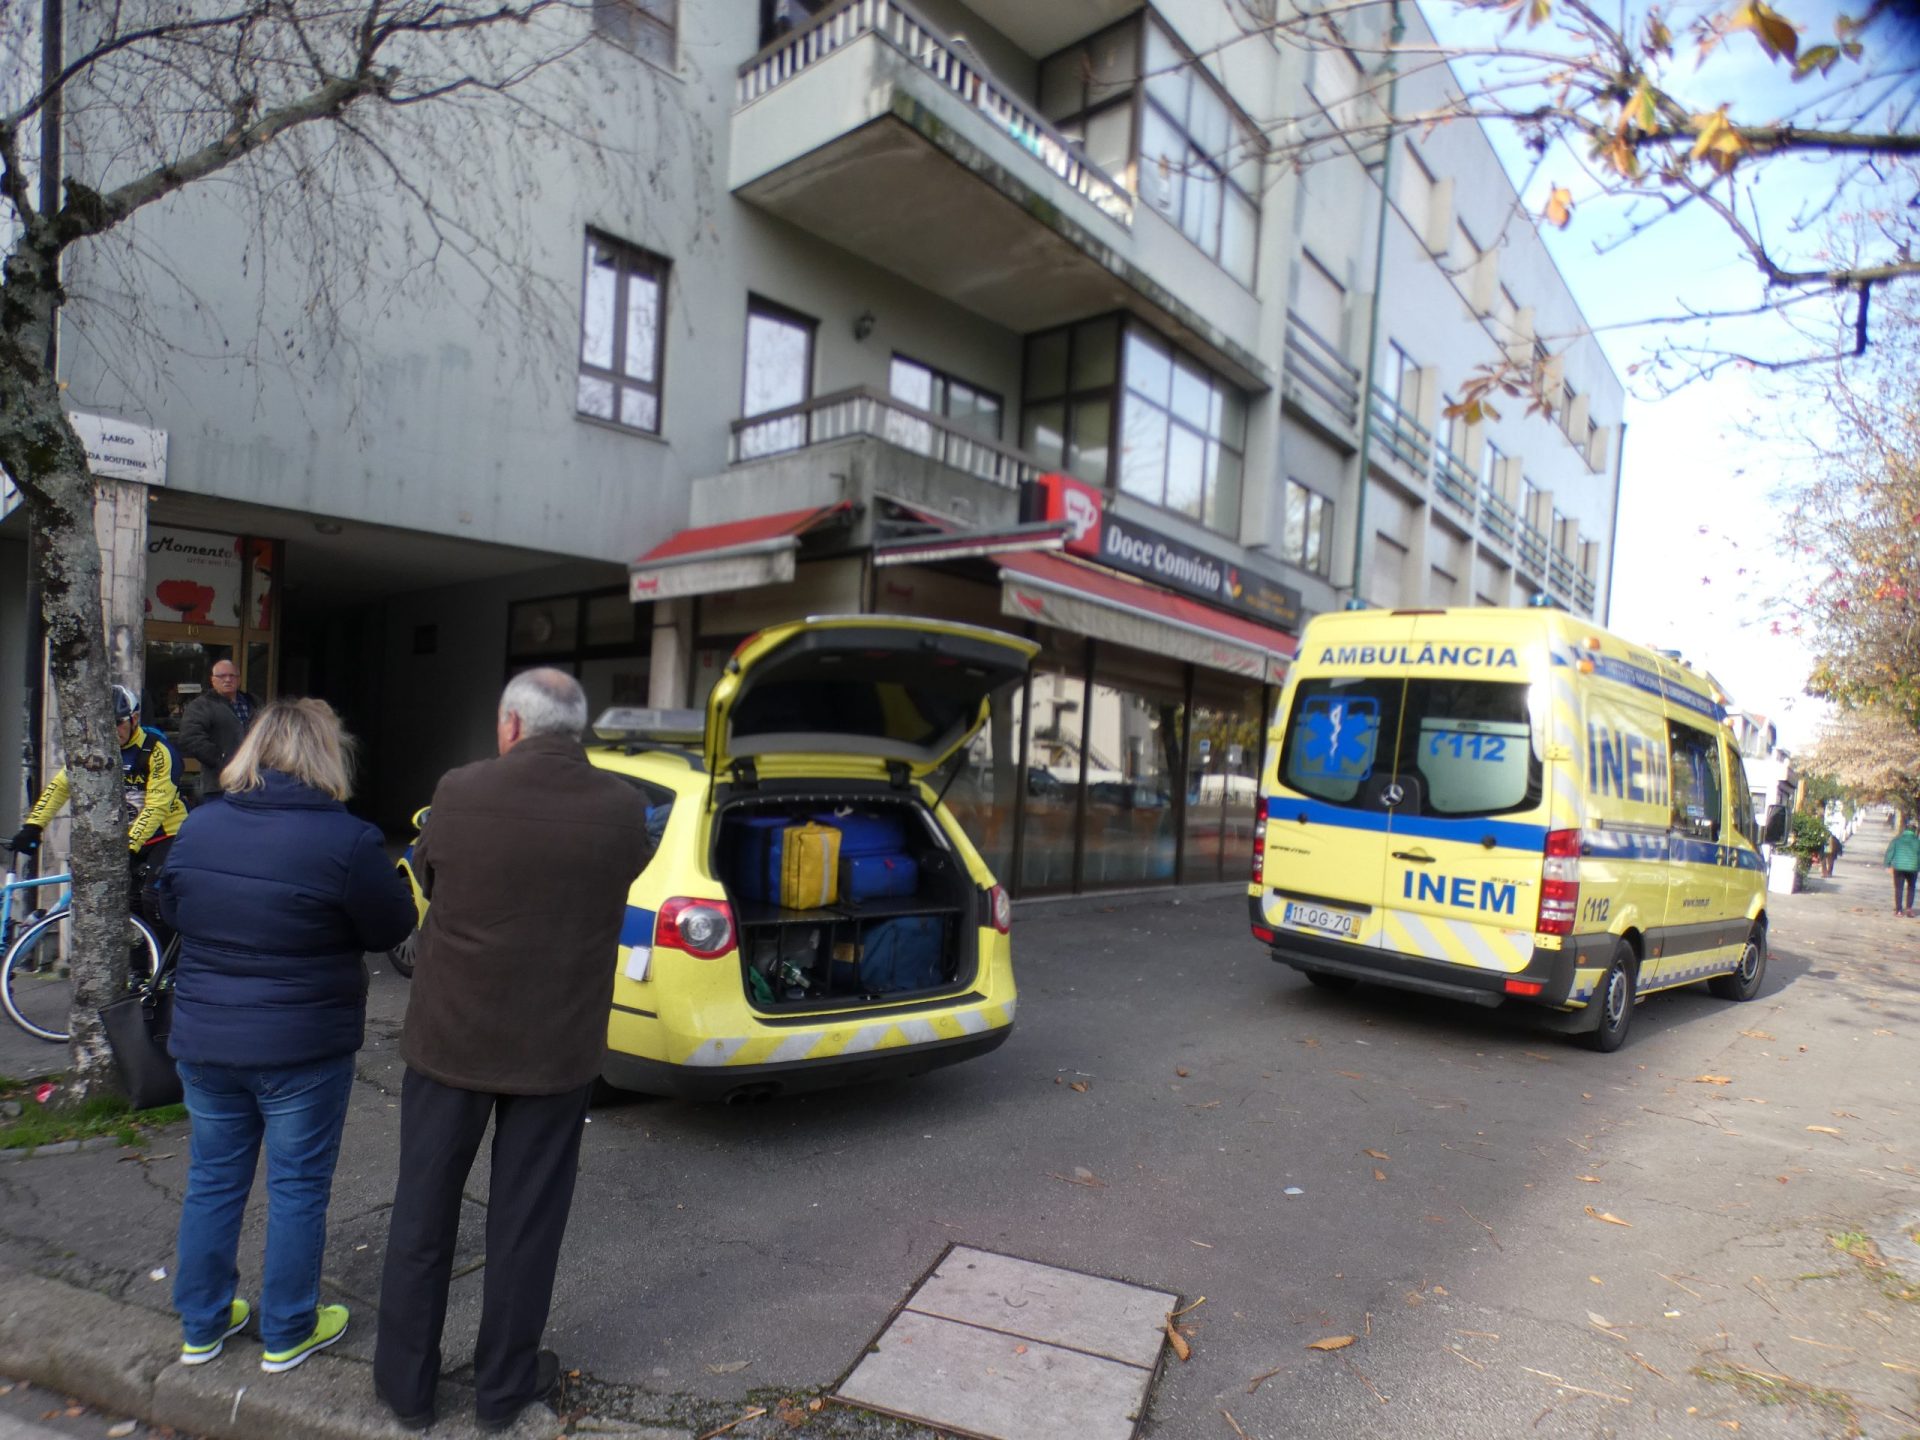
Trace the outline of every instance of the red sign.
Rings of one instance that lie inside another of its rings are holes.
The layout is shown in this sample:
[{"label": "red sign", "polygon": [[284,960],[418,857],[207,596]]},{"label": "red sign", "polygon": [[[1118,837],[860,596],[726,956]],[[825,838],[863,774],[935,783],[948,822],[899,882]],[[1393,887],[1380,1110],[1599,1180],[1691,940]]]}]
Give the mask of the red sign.
[{"label": "red sign", "polygon": [[1034,518],[1066,523],[1068,527],[1065,548],[1069,553],[1096,560],[1100,556],[1103,510],[1103,494],[1099,489],[1059,473],[1041,474],[1033,483],[1041,499],[1042,513]]}]

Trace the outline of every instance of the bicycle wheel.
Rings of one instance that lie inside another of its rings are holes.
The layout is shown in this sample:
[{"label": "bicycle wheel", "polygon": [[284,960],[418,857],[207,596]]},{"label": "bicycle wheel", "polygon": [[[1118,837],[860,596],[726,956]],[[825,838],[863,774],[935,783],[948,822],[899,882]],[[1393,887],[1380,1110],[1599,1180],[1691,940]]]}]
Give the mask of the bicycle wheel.
[{"label": "bicycle wheel", "polygon": [[[9,1018],[29,1034],[50,1042],[65,1042],[69,1037],[68,1025],[73,1001],[73,982],[67,952],[68,911],[62,909],[40,919],[22,932],[0,963],[0,1002]],[[153,977],[160,960],[160,946],[148,923],[132,915],[127,916],[128,990],[138,989]]]}]

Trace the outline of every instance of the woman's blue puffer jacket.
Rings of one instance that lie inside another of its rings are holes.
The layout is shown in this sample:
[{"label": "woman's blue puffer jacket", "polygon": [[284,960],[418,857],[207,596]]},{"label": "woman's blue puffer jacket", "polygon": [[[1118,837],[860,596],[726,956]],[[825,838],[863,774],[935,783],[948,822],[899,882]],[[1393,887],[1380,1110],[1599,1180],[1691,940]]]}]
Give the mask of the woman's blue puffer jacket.
[{"label": "woman's blue puffer jacket", "polygon": [[280,771],[265,771],[260,789],[230,793],[193,811],[174,842],[159,883],[162,914],[182,935],[169,1051],[177,1060],[240,1067],[287,1067],[352,1053],[362,1045],[366,987],[363,953],[390,949],[414,929],[416,909],[374,826],[351,815],[342,803]]}]

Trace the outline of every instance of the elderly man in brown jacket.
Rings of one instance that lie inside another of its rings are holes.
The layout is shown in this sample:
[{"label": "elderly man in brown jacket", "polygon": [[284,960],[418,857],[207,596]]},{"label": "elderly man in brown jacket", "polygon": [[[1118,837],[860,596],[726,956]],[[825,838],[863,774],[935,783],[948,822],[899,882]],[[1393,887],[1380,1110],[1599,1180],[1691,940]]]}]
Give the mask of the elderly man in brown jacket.
[{"label": "elderly man in brown jacket", "polygon": [[409,1429],[431,1424],[462,1191],[490,1116],[494,1124],[483,1305],[475,1353],[476,1420],[484,1430],[503,1430],[558,1382],[558,1360],[538,1344],[546,1325],[592,1083],[601,1066],[626,894],[651,857],[642,792],[589,764],[582,746],[587,704],[577,681],[557,670],[523,672],[507,685],[498,709],[498,757],[453,770],[440,781],[413,863],[431,899],[405,1021],[400,1163],[384,1266],[374,1376],[375,1390]]}]

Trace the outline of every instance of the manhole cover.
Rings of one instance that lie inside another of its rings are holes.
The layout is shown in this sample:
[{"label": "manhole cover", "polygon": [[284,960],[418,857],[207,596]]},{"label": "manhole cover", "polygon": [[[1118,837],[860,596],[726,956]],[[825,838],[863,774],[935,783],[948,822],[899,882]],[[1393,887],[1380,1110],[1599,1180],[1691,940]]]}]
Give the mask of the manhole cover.
[{"label": "manhole cover", "polygon": [[1174,1294],[965,1247],[955,1247],[935,1266],[835,1393],[845,1402],[988,1440],[1055,1440],[1066,1434],[1081,1440],[1129,1440],[1135,1431],[1164,1339],[1164,1317],[1178,1305]]}]

